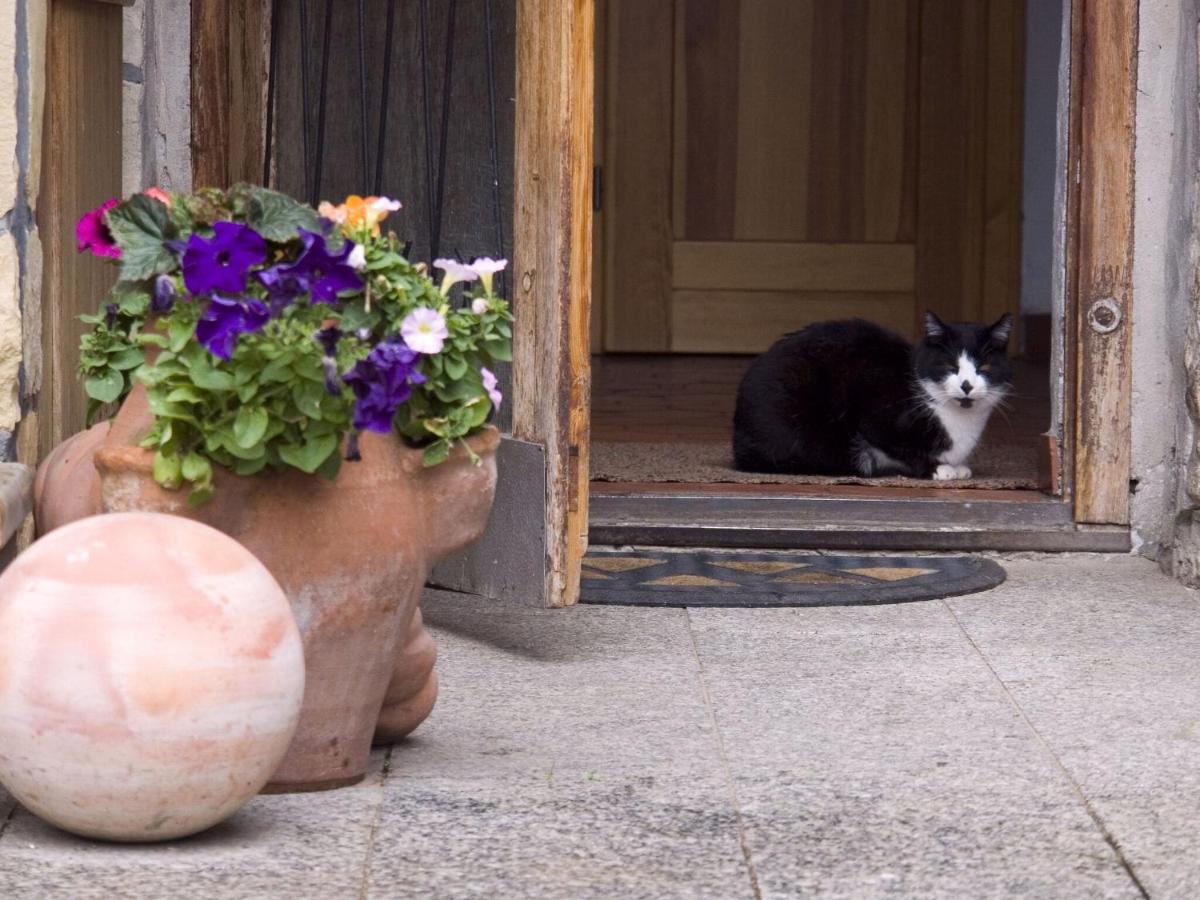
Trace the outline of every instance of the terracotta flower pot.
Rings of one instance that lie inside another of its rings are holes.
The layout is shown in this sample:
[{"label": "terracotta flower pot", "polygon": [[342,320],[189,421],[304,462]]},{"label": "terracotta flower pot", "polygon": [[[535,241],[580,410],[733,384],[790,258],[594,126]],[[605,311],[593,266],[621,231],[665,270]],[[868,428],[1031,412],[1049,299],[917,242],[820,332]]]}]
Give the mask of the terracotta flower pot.
[{"label": "terracotta flower pot", "polygon": [[[303,638],[307,675],[304,703],[296,736],[269,790],[314,790],[354,783],[363,777],[373,736],[388,742],[407,734],[426,717],[437,695],[433,643],[422,627],[417,606],[428,573],[438,559],[471,543],[485,527],[494,494],[499,433],[491,427],[468,442],[483,463],[475,466],[460,447],[444,465],[425,469],[419,452],[386,435],[364,434],[360,440],[362,462],[344,464],[335,482],[293,471],[244,477],[217,469],[215,498],[198,508],[188,507],[185,491],[164,491],[152,478],[152,454],[136,445],[150,424],[141,388],[130,395],[95,454],[103,512],[154,511],[186,516],[210,525],[240,541],[266,565],[287,593]],[[40,508],[54,508],[56,485],[53,471],[44,478]]]}]

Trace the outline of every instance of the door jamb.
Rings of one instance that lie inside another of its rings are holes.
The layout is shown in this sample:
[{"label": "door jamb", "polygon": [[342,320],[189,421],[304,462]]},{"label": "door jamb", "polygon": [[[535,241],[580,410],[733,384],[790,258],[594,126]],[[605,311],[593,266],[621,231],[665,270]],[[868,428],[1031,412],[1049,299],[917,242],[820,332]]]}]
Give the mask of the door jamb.
[{"label": "door jamb", "polygon": [[1064,308],[1065,341],[1064,436],[1065,485],[1076,523],[1128,525],[1131,460],[1132,320],[1134,312],[1132,285],[1134,189],[1134,133],[1137,91],[1138,0],[1074,0],[1071,5],[1070,135],[1068,156],[1067,285]]}]

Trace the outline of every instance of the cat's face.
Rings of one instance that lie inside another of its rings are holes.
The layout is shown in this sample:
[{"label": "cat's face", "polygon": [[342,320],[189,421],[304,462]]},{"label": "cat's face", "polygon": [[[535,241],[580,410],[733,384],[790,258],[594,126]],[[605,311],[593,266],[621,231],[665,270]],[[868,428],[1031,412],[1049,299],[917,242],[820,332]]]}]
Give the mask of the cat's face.
[{"label": "cat's face", "polygon": [[1007,355],[1007,345],[1012,326],[1012,317],[1007,313],[991,326],[972,323],[945,323],[932,312],[927,312],[925,318],[925,335],[914,351],[914,363],[917,375],[931,403],[937,406],[963,410],[991,410],[1011,388],[1011,368]]}]

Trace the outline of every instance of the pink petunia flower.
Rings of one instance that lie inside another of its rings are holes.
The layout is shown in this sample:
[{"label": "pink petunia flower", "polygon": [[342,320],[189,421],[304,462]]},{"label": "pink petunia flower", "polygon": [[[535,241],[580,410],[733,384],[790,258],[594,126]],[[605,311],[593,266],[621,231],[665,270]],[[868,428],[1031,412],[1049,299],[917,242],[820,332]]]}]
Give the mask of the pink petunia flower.
[{"label": "pink petunia flower", "polygon": [[498,388],[498,381],[495,375],[487,367],[481,367],[480,371],[482,377],[483,385],[493,405],[494,409],[499,410],[503,398],[501,393]]},{"label": "pink petunia flower", "polygon": [[119,201],[113,198],[83,215],[78,222],[76,228],[77,252],[89,251],[95,256],[104,258],[117,259],[121,258],[121,253],[105,220],[105,216],[108,211],[118,205]]},{"label": "pink petunia flower", "polygon": [[490,308],[490,304],[487,298],[479,297],[472,300],[471,309],[474,314],[478,316],[481,316],[488,312]]},{"label": "pink petunia flower", "polygon": [[419,307],[405,317],[401,324],[401,334],[408,347],[417,352],[428,355],[435,355],[441,351],[449,335],[445,319],[437,310],[427,307]]}]

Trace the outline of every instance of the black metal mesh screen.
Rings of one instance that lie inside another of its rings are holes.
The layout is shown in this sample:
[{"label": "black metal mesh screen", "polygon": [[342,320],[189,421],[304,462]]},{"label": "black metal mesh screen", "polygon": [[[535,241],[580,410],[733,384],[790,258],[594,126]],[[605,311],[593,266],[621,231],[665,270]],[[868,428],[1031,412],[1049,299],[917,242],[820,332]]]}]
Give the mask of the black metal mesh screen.
[{"label": "black metal mesh screen", "polygon": [[[483,255],[511,258],[515,52],[515,0],[274,0],[268,93],[269,108],[264,182],[312,202],[324,199],[338,202],[350,193],[387,195],[405,204],[388,222],[410,246],[410,258],[427,261],[442,256],[469,259]],[[508,297],[508,279],[499,279],[497,288]]]}]

